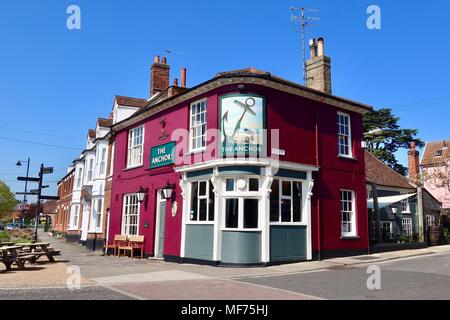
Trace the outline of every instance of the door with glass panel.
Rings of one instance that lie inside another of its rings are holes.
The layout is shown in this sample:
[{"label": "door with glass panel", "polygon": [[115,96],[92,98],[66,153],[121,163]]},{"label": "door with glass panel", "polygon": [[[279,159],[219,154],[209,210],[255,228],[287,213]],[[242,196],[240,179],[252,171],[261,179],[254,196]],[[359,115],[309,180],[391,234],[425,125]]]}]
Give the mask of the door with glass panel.
[{"label": "door with glass panel", "polygon": [[166,200],[162,196],[161,191],[158,191],[157,202],[157,217],[156,221],[155,240],[155,257],[163,257],[164,251],[164,241],[165,229],[166,207]]}]

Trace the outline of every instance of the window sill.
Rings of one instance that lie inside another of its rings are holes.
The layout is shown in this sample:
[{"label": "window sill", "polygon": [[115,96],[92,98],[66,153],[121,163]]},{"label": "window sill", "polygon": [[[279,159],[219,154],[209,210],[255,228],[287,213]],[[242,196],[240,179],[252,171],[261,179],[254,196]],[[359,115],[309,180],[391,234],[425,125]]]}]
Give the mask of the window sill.
[{"label": "window sill", "polygon": [[222,231],[229,232],[262,232],[262,230],[258,228],[259,229],[251,229],[235,228],[224,228],[220,230]]},{"label": "window sill", "polygon": [[125,168],[123,171],[127,171],[135,169],[142,167],[143,167],[143,164],[138,164],[140,165],[136,165]]},{"label": "window sill", "polygon": [[207,151],[207,149],[205,148],[201,148],[203,149],[191,150],[188,152],[184,154],[186,155],[193,155],[203,153]]},{"label": "window sill", "polygon": [[213,225],[216,223],[213,221],[190,221],[186,222],[186,225]]},{"label": "window sill", "polygon": [[341,236],[340,239],[343,240],[359,240],[361,239],[360,236],[354,236],[348,235],[350,236]]},{"label": "window sill", "polygon": [[270,226],[307,226],[307,223],[301,222],[270,222]]},{"label": "window sill", "polygon": [[353,156],[339,155],[338,154],[338,158],[343,160],[358,161],[358,159]]}]

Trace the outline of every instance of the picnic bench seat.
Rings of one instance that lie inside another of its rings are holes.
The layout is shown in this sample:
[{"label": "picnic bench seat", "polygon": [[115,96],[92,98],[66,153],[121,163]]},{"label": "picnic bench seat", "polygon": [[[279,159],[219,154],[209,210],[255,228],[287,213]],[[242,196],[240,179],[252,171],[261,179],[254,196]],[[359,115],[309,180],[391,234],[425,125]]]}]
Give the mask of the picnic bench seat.
[{"label": "picnic bench seat", "polygon": [[105,250],[109,249],[113,249],[113,255],[115,256],[117,255],[117,251],[119,247],[119,246],[123,246],[127,244],[127,236],[125,235],[115,235],[114,238],[113,242],[108,244],[108,243],[105,244],[103,249]]},{"label": "picnic bench seat", "polygon": [[134,255],[134,250],[139,249],[141,254],[141,259],[143,259],[144,251],[144,236],[130,236],[129,240],[127,245],[121,246],[118,247],[118,257],[120,257],[121,253],[121,251],[124,251],[124,254],[129,251],[132,259],[133,259]]}]

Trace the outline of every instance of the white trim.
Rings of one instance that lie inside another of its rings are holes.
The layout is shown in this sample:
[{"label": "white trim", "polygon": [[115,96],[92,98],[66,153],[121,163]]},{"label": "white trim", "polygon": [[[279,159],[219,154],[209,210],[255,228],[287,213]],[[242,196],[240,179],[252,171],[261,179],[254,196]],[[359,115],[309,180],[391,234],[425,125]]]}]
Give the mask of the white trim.
[{"label": "white trim", "polygon": [[182,205],[182,221],[181,236],[180,253],[180,257],[185,257],[186,228],[186,224],[188,220],[188,216],[189,212],[188,207],[188,201],[190,201],[190,188],[186,179],[187,174],[186,173],[182,173],[181,175],[182,179],[180,181],[180,185],[183,204]]},{"label": "white trim", "polygon": [[341,207],[339,207],[340,220],[340,231],[341,237],[345,238],[350,237],[354,237],[358,235],[357,227],[356,210],[355,203],[356,205],[355,196],[355,192],[354,190],[344,189],[340,189],[339,192],[339,206],[342,206],[341,205],[342,200],[343,202],[341,195],[342,192],[350,192],[352,198],[351,200],[352,210],[350,211],[344,211],[346,212],[350,212],[351,214],[351,218],[350,222],[352,227],[350,232],[342,232],[342,221],[343,223],[342,216],[342,211]]},{"label": "white trim", "polygon": [[[136,197],[137,207],[137,219],[136,224],[137,226],[136,235],[139,235],[140,219],[141,210],[139,201],[137,201],[137,197],[136,193],[130,193],[128,194],[123,194],[122,199],[122,213],[121,230],[121,234],[129,236],[131,234],[128,232],[126,232],[126,212],[125,214],[126,208],[126,200],[124,200],[128,197],[132,197],[132,196]],[[127,224],[130,225],[130,223]]]},{"label": "white trim", "polygon": [[163,197],[162,196],[162,190],[157,190],[156,214],[155,226],[154,253],[153,251],[154,257],[157,257],[159,246],[159,241],[160,223],[161,215],[160,208],[160,204],[165,202],[167,206],[167,200]]}]

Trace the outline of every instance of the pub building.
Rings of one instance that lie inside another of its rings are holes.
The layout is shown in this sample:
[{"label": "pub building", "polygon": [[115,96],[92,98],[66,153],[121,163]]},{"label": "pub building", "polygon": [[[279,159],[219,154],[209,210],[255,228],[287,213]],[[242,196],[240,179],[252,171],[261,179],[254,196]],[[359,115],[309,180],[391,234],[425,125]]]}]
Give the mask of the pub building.
[{"label": "pub building", "polygon": [[169,87],[169,64],[157,56],[151,68],[151,92],[148,104],[128,118],[113,125],[114,157],[109,229],[109,242],[118,234],[145,236],[145,256],[163,258],[167,261],[233,265],[265,265],[368,253],[368,232],[362,115],[371,110],[370,106],[332,95],[331,90],[331,59],[324,54],[324,40],[320,38],[310,42],[311,57],[307,62],[307,87],[252,68],[220,73],[211,79],[192,88],[186,88],[186,70],[182,69],[181,84],[177,80]]}]

